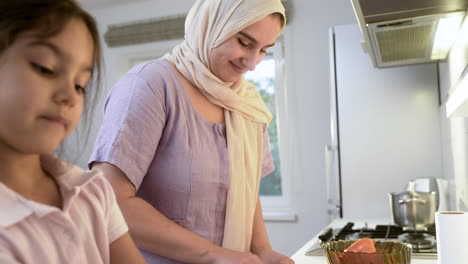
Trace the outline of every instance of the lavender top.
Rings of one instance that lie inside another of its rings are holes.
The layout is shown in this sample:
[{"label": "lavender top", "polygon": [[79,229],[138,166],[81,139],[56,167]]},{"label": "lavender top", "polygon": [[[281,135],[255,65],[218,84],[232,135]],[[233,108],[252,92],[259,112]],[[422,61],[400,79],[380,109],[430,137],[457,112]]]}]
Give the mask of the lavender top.
[{"label": "lavender top", "polygon": [[[206,120],[195,110],[176,72],[167,61],[161,59],[140,64],[134,67],[117,82],[106,100],[104,120],[99,132],[90,161],[109,162],[122,170],[137,189],[137,196],[142,198],[171,220],[183,227],[196,233],[217,245],[222,245],[224,227],[226,203],[229,184],[229,160],[227,148],[225,124],[213,123]],[[272,173],[274,167],[269,148],[267,130],[265,125],[265,137],[262,176]],[[141,250],[148,263],[178,263],[149,252]]]}]

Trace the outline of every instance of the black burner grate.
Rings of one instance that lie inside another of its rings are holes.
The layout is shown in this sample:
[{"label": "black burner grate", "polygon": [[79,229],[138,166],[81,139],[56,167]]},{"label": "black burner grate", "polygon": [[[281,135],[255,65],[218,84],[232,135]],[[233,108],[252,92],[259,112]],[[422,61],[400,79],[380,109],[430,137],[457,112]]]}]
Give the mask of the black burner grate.
[{"label": "black burner grate", "polygon": [[367,237],[370,238],[377,238],[386,239],[384,238],[393,239],[397,239],[399,235],[404,232],[402,227],[389,225],[378,225],[373,229],[367,228],[365,227],[361,229],[353,229],[354,223],[349,222],[336,234],[333,240],[345,239],[349,239],[350,236],[353,236],[357,238]]},{"label": "black burner grate", "polygon": [[356,239],[366,237],[379,240],[385,240],[385,239],[402,241],[402,237],[409,234],[415,237],[423,237],[425,238],[430,237],[430,246],[426,247],[422,247],[417,244],[412,244],[414,253],[437,253],[435,238],[436,233],[435,230],[435,225],[433,225],[423,229],[407,229],[400,226],[390,225],[378,225],[374,228],[370,228],[366,227],[358,229],[353,229],[355,223],[349,222],[334,235],[331,229],[319,236],[319,239],[323,242],[352,239]]}]

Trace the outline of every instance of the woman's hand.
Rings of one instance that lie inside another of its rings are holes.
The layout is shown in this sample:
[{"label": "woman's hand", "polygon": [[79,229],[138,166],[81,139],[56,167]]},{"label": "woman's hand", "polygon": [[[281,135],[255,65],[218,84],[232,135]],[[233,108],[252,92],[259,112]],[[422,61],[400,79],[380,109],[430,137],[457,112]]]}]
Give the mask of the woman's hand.
[{"label": "woman's hand", "polygon": [[258,256],[254,254],[246,253],[219,247],[217,247],[213,252],[208,253],[210,261],[207,263],[218,264],[263,264],[263,263]]},{"label": "woman's hand", "polygon": [[271,249],[266,249],[256,254],[258,255],[258,256],[264,264],[294,264],[293,260],[287,256],[275,251]]}]

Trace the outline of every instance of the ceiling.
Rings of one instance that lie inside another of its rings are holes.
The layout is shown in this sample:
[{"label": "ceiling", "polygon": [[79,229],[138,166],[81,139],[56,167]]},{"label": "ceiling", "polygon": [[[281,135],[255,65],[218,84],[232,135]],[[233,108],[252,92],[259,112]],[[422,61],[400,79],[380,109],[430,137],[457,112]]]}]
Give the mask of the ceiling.
[{"label": "ceiling", "polygon": [[126,4],[134,2],[149,1],[147,0],[76,0],[86,9],[95,9],[109,7],[122,4]]}]

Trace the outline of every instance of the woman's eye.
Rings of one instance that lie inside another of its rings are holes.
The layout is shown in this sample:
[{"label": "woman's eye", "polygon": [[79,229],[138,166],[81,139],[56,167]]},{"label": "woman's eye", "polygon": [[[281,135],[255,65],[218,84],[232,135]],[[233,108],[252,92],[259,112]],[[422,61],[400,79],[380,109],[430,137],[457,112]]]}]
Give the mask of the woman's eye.
[{"label": "woman's eye", "polygon": [[249,44],[244,42],[241,38],[238,38],[238,41],[240,45],[244,47],[248,47],[249,45]]},{"label": "woman's eye", "polygon": [[31,63],[32,67],[37,71],[42,74],[47,75],[53,75],[54,73],[54,71],[46,67],[36,63]]}]

